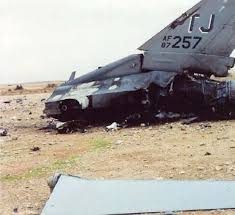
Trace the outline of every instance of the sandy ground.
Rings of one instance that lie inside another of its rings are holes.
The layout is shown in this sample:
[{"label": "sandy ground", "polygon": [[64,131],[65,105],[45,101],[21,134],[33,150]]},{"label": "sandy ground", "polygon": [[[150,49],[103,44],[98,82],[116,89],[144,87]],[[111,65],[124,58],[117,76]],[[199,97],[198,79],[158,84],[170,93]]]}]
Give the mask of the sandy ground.
[{"label": "sandy ground", "polygon": [[[22,91],[14,91],[15,86],[0,86],[0,126],[8,129],[9,135],[5,137],[0,137],[1,156],[0,177],[0,214],[8,215],[17,210],[17,214],[39,214],[49,196],[49,189],[47,185],[47,178],[57,172],[63,172],[87,178],[102,179],[208,179],[222,179],[235,180],[235,121],[209,122],[197,123],[190,125],[183,125],[179,122],[153,125],[145,127],[126,128],[115,132],[106,132],[103,127],[91,128],[84,134],[79,133],[63,135],[52,132],[47,132],[39,129],[48,124],[48,119],[40,118],[44,105],[44,101],[49,95],[53,88],[41,83],[36,85],[23,85],[26,89]],[[226,211],[194,212],[183,214],[235,214],[233,210]],[[32,152],[32,147],[40,147],[39,151]],[[3,103],[7,101],[11,103]]]}]

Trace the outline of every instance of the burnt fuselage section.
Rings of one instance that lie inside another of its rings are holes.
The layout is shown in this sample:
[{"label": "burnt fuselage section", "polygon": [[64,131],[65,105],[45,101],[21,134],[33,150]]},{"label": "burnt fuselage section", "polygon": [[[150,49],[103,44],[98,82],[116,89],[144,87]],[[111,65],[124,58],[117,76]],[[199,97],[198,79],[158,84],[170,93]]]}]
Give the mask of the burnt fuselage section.
[{"label": "burnt fuselage section", "polygon": [[117,120],[122,121],[128,116],[137,113],[145,117],[153,116],[160,111],[164,111],[182,113],[187,113],[192,112],[198,114],[210,113],[212,115],[230,116],[233,114],[235,97],[235,82],[231,81],[225,82],[214,81],[205,77],[195,76],[192,74],[186,74],[174,72],[148,70],[143,67],[144,55],[133,55],[104,67],[100,68],[89,74],[63,84],[56,89],[46,103],[45,112],[47,116],[56,118],[62,121],[77,120],[98,121],[111,120]]}]

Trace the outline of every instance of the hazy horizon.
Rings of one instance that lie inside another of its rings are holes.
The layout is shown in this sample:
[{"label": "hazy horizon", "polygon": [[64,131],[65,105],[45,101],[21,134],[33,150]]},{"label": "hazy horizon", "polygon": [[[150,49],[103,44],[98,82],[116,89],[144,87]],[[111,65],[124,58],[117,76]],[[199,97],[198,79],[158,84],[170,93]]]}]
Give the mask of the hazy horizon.
[{"label": "hazy horizon", "polygon": [[119,0],[44,0],[37,1],[27,0],[3,0],[1,9],[0,20],[1,25],[0,44],[1,44],[0,55],[2,61],[0,65],[1,74],[0,83],[5,84],[28,82],[34,82],[60,80],[67,80],[72,71],[77,71],[77,76],[84,74],[109,63],[133,53],[138,53],[137,48],[176,18],[200,0],[178,0],[174,1],[168,0],[161,2],[154,0],[148,0],[148,2],[141,0],[126,0],[122,2]]}]

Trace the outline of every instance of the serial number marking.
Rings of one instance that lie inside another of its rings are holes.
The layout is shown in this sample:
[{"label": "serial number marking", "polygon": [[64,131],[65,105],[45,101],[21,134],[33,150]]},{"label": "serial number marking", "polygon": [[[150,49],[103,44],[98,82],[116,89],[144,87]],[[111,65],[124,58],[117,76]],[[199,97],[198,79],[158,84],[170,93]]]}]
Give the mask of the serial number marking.
[{"label": "serial number marking", "polygon": [[161,47],[164,48],[171,48],[178,49],[176,48],[190,49],[188,48],[194,49],[199,45],[202,39],[202,37],[194,36],[196,37],[188,36],[183,36],[185,37],[177,36],[165,36],[162,42]]}]

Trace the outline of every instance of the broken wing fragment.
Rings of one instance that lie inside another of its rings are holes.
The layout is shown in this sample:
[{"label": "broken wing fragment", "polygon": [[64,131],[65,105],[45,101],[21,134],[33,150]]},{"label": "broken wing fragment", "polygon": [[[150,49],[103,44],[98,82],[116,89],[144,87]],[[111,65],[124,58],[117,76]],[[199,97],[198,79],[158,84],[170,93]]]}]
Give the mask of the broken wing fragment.
[{"label": "broken wing fragment", "polygon": [[59,178],[57,174],[55,180],[51,180],[53,183],[51,189],[55,185],[54,189],[42,212],[42,215],[62,215],[66,214],[73,215],[81,214],[83,215],[126,214],[148,213],[174,211],[183,211],[229,209],[235,209],[235,181],[185,181],[163,180],[87,180],[79,177],[62,175]]}]

